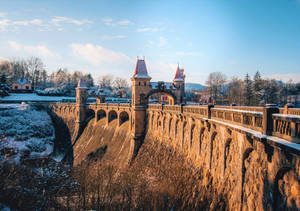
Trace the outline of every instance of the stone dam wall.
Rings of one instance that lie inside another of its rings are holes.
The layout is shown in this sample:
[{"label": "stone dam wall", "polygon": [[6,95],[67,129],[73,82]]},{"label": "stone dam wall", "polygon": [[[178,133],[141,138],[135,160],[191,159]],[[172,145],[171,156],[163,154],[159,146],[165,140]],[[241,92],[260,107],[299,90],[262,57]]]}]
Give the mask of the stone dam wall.
[{"label": "stone dam wall", "polygon": [[[201,171],[202,177],[196,182],[202,187],[212,187],[213,194],[224,196],[227,206],[231,210],[300,210],[300,157],[299,148],[282,142],[282,140],[271,136],[265,136],[255,130],[232,124],[215,119],[209,119],[193,115],[180,115],[165,111],[152,109],[148,109],[145,139],[133,164],[142,167],[145,163],[138,164],[135,162],[149,160],[150,163],[154,158],[148,153],[143,153],[150,145],[152,150],[159,154],[161,148],[166,148],[174,153],[174,160],[179,155],[183,157],[188,168],[193,172]],[[116,119],[108,123],[104,118],[97,121],[91,120],[76,143],[72,141],[74,165],[78,165],[84,160],[92,159],[100,148],[106,150],[103,160],[118,163],[119,167],[129,167],[133,152],[134,145],[131,135],[129,121],[119,126]],[[70,140],[74,140],[76,110],[52,107],[51,111],[63,122],[70,134]],[[169,161],[161,159],[161,165],[172,165],[168,156]],[[150,156],[145,158],[140,156]]]},{"label": "stone dam wall", "polygon": [[276,142],[270,137],[264,136],[255,131],[233,125],[216,120],[208,119],[199,117],[197,119],[192,116],[185,116],[178,118],[174,115],[167,112],[149,111],[148,132],[157,140],[164,144],[185,155],[195,168],[203,170],[206,179],[198,181],[204,186],[212,185],[219,195],[224,195],[227,200],[229,210],[278,210],[287,209],[296,210],[300,208],[300,185],[299,181],[300,171],[300,158],[298,150],[281,145]]}]

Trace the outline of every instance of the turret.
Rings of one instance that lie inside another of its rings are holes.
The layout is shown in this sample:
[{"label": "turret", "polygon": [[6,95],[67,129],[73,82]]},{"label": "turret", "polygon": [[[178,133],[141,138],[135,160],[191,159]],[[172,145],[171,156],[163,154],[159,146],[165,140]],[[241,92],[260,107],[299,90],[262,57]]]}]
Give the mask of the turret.
[{"label": "turret", "polygon": [[132,83],[132,104],[135,105],[144,105],[146,104],[146,100],[145,98],[147,94],[151,89],[151,87],[150,82],[151,78],[148,74],[146,65],[144,59],[138,59],[136,64],[136,68],[135,69],[134,74],[131,79]]},{"label": "turret", "polygon": [[86,83],[84,79],[83,78],[80,78],[79,82],[78,80],[78,84],[76,90],[76,104],[79,105],[84,105],[86,104],[87,96],[88,98],[88,93]]},{"label": "turret", "polygon": [[77,118],[77,122],[81,124],[85,119],[86,117],[86,103],[88,96],[88,91],[85,80],[82,78],[79,79],[78,84],[76,90],[76,99],[77,115],[76,120]]},{"label": "turret", "polygon": [[177,104],[180,104],[185,103],[185,80],[184,69],[180,69],[179,64],[177,67],[175,76],[173,80],[173,84],[176,89],[175,93],[177,100]]}]

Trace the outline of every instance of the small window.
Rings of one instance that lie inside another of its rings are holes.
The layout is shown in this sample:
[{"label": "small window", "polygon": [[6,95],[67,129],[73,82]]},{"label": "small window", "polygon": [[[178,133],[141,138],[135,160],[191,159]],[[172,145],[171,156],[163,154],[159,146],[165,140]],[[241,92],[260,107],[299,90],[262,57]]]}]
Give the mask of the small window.
[{"label": "small window", "polygon": [[144,86],[146,86],[146,82],[144,82]]},{"label": "small window", "polygon": [[18,89],[18,86],[15,86],[15,89]]},{"label": "small window", "polygon": [[26,90],[30,89],[29,88],[29,86],[26,86]]},{"label": "small window", "polygon": [[139,83],[139,87],[141,85],[140,81]]}]

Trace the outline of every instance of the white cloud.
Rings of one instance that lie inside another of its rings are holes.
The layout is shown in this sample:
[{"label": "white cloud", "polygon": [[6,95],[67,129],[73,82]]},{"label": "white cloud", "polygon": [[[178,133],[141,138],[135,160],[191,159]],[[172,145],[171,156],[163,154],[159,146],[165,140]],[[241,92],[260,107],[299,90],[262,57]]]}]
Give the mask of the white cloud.
[{"label": "white cloud", "polygon": [[31,45],[23,45],[18,43],[14,41],[9,41],[8,43],[11,48],[16,51],[21,52],[29,53],[31,55],[38,56],[53,57],[56,55],[44,45],[39,45],[35,46]]},{"label": "white cloud", "polygon": [[174,63],[168,63],[158,62],[146,61],[146,64],[148,68],[148,71],[149,75],[154,79],[151,81],[172,81],[174,76],[175,76],[176,70],[178,64]]},{"label": "white cloud", "polygon": [[288,82],[288,81],[292,80],[292,82],[296,83],[300,82],[300,73],[288,73],[286,74],[277,74],[267,75],[263,76],[263,78],[272,79],[280,80],[284,82]]},{"label": "white cloud", "polygon": [[40,25],[42,24],[42,20],[38,19],[32,19],[34,20],[29,20],[17,21],[13,21],[12,24],[15,25],[25,26],[32,25]]},{"label": "white cloud", "polygon": [[123,26],[127,26],[132,24],[132,22],[128,20],[122,20],[118,22],[117,23],[117,24]]},{"label": "white cloud", "polygon": [[93,22],[87,19],[79,20],[66,17],[61,16],[57,16],[53,18],[50,21],[50,23],[55,25],[56,26],[61,26],[61,23],[66,23],[78,25],[89,24]]},{"label": "white cloud", "polygon": [[116,63],[120,64],[123,63],[130,62],[130,58],[124,54],[120,52],[113,51],[109,49],[107,49],[99,45],[87,44],[78,44],[74,43],[70,45],[70,46],[72,50],[75,55],[92,64],[97,65],[104,62],[105,63],[110,63],[114,64]]},{"label": "white cloud", "polygon": [[21,48],[21,45],[14,41],[10,41],[8,42],[10,46],[10,47],[17,51],[21,50],[22,46]]},{"label": "white cloud", "polygon": [[148,43],[147,41],[146,47],[151,48],[154,46],[154,41],[152,40],[148,40]]},{"label": "white cloud", "polygon": [[175,55],[178,56],[202,56],[204,55],[200,52],[188,52],[178,51],[180,52],[176,52]]},{"label": "white cloud", "polygon": [[12,21],[8,19],[4,19],[0,20],[0,29],[1,31],[5,31],[9,26],[15,26],[15,29],[18,29],[18,26],[27,26],[31,25],[42,26],[43,21],[39,19],[26,20]]},{"label": "white cloud", "polygon": [[113,23],[113,19],[109,18],[103,18],[102,21],[105,25],[109,26],[113,26],[114,24]]},{"label": "white cloud", "polygon": [[105,18],[104,18],[101,20],[105,25],[110,26],[115,26],[117,25],[122,26],[126,26],[131,25],[134,23],[132,22],[131,21],[127,19],[121,20],[117,22],[113,21],[113,19],[109,17]]},{"label": "white cloud", "polygon": [[3,57],[0,57],[0,64],[4,63],[4,62],[8,61],[8,59]]},{"label": "white cloud", "polygon": [[139,28],[138,27],[137,32],[157,32],[158,30],[158,28],[145,27],[143,28]]},{"label": "white cloud", "polygon": [[167,42],[167,40],[162,36],[160,36],[158,44],[158,47],[162,47],[166,46]]},{"label": "white cloud", "polygon": [[100,37],[102,38],[100,39],[104,40],[108,40],[123,39],[127,37],[124,35],[104,35]]},{"label": "white cloud", "polygon": [[7,19],[2,19],[0,22],[0,29],[1,31],[5,31],[9,24],[9,20]]}]

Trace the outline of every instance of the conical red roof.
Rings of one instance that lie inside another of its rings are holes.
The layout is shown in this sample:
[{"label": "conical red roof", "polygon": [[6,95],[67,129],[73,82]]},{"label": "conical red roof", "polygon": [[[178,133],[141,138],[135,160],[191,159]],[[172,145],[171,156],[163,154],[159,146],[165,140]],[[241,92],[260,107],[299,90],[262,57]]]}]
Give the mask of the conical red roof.
[{"label": "conical red roof", "polygon": [[134,78],[148,78],[152,79],[151,78],[148,74],[145,62],[145,60],[138,59],[136,65],[135,71],[133,77]]},{"label": "conical red roof", "polygon": [[183,81],[184,81],[183,69],[180,69],[179,66],[180,65],[178,65],[175,76],[173,80],[174,81],[178,81],[176,82]]}]

